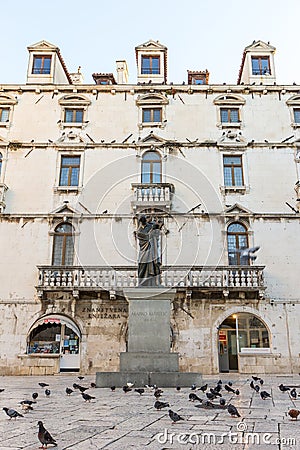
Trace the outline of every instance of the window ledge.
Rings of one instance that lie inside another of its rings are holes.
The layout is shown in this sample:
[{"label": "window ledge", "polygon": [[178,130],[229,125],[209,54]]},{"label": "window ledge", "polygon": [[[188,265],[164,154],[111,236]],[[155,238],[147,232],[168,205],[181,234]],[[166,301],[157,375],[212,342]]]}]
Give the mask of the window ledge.
[{"label": "window ledge", "polygon": [[61,356],[60,353],[32,353],[28,354],[20,354],[16,357],[21,358],[39,358],[37,357],[46,358],[58,358]]},{"label": "window ledge", "polygon": [[241,357],[258,357],[256,356],[263,357],[281,358],[281,353],[279,353],[265,352],[265,353],[257,351],[258,352],[248,352],[244,351],[246,352],[239,352],[238,356]]},{"label": "window ledge", "polygon": [[223,129],[224,128],[241,128],[242,123],[240,122],[221,122],[220,124],[219,122],[219,127]]},{"label": "window ledge", "polygon": [[77,193],[82,191],[82,187],[78,186],[58,186],[54,187],[54,193],[61,192],[73,192]]},{"label": "window ledge", "polygon": [[8,121],[6,122],[0,122],[0,127],[7,127],[7,129],[10,125],[10,122]]},{"label": "window ledge", "polygon": [[139,129],[141,129],[149,127],[154,127],[161,128],[161,129],[165,128],[166,124],[167,123],[161,122],[149,122],[151,123],[145,122],[143,122],[138,124]]},{"label": "window ledge", "polygon": [[298,123],[292,122],[291,125],[293,128],[300,128],[300,122]]},{"label": "window ledge", "polygon": [[241,194],[249,193],[250,189],[249,186],[244,185],[240,186],[226,186],[222,185],[224,186],[220,186],[220,189],[221,193],[243,193]]},{"label": "window ledge", "polygon": [[83,127],[83,122],[62,122],[62,127],[66,128],[70,127],[81,128]]}]

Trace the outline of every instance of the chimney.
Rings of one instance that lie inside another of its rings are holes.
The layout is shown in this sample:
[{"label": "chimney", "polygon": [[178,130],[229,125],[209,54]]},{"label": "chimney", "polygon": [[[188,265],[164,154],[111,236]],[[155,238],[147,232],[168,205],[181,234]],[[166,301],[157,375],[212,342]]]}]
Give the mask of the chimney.
[{"label": "chimney", "polygon": [[128,69],[127,64],[125,60],[118,60],[117,62],[116,60],[117,79],[117,84],[128,84]]},{"label": "chimney", "polygon": [[70,73],[70,77],[71,77],[72,84],[83,84],[84,82],[84,78],[82,73],[81,72],[81,66],[79,66],[77,72],[75,73]]}]

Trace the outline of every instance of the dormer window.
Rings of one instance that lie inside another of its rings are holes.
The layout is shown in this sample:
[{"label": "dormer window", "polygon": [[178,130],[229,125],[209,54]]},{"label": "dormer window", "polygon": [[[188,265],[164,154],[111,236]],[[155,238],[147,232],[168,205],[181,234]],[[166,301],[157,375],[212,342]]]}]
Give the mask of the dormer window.
[{"label": "dormer window", "polygon": [[271,75],[269,56],[253,56],[251,57],[252,69],[252,74],[255,75]]},{"label": "dormer window", "polygon": [[51,70],[51,56],[49,55],[39,55],[33,57],[33,61],[32,72],[34,74],[50,74]]},{"label": "dormer window", "polygon": [[157,75],[160,74],[160,56],[154,56],[146,55],[148,56],[142,55],[141,58],[141,64],[142,62],[141,69],[141,73],[144,74],[153,74]]}]

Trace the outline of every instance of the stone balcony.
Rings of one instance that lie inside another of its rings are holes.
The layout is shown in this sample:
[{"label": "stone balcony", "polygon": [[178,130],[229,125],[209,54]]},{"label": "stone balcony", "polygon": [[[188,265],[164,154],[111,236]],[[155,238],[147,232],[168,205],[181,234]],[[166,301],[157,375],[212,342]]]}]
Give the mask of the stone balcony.
[{"label": "stone balcony", "polygon": [[[161,284],[163,287],[175,288],[179,291],[186,291],[188,296],[194,291],[199,291],[204,294],[220,293],[226,298],[233,293],[252,293],[261,298],[263,297],[265,288],[263,273],[264,266],[196,266],[192,267],[184,266],[162,266]],[[137,268],[128,266],[108,267],[97,267],[87,266],[83,267],[67,266],[38,266],[39,277],[37,289],[38,295],[42,297],[46,291],[68,291],[72,292],[73,296],[79,298],[81,292],[94,291],[92,292],[109,291],[111,298],[115,297],[116,293],[123,295],[123,288],[138,287]]]},{"label": "stone balcony", "polygon": [[174,185],[169,183],[148,183],[138,184],[134,183],[131,185],[134,192],[134,198],[131,204],[134,211],[143,209],[148,208],[153,208],[165,210],[169,210],[171,207],[172,198],[174,191]]},{"label": "stone balcony", "polygon": [[4,183],[0,183],[0,213],[3,212],[6,206],[5,199],[5,194],[8,188]]}]

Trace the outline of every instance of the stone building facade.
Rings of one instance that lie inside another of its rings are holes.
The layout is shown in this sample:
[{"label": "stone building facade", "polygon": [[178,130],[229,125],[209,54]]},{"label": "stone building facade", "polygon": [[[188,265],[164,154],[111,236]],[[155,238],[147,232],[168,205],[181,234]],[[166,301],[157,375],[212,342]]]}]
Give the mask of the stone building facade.
[{"label": "stone building facade", "polygon": [[95,84],[84,84],[82,73],[69,73],[58,48],[45,40],[30,46],[26,84],[0,86],[0,240],[1,244],[0,325],[0,374],[51,374],[67,371],[87,373],[119,370],[119,353],[126,351],[127,340],[128,308],[122,289],[137,286],[138,245],[135,232],[140,215],[146,213],[163,221],[161,237],[162,287],[177,288],[171,316],[171,350],[179,353],[180,370],[208,374],[232,371],[244,373],[299,373],[300,305],[297,265],[300,249],[299,226],[300,100],[299,85],[276,85],[274,46],[256,40],[244,50],[237,85],[211,85],[208,70],[189,70],[186,84],[167,83],[167,47],[152,40],[136,47],[137,83],[128,83],[127,61],[116,61],[116,73],[93,73]]}]

